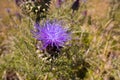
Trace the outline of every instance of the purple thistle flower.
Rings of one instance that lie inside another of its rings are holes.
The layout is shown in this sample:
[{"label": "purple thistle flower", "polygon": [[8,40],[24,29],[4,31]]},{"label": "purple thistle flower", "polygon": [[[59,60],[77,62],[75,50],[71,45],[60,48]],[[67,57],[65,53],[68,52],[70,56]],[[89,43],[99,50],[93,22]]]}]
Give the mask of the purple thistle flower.
[{"label": "purple thistle flower", "polygon": [[20,22],[22,18],[22,15],[18,12],[16,12],[15,15]]},{"label": "purple thistle flower", "polygon": [[56,3],[57,7],[60,7],[62,3],[64,0],[57,0],[57,5]]},{"label": "purple thistle flower", "polygon": [[86,0],[81,0],[85,3],[88,1]]},{"label": "purple thistle flower", "polygon": [[11,13],[11,9],[10,8],[6,8],[6,11],[9,15]]},{"label": "purple thistle flower", "polygon": [[48,22],[44,23],[45,24],[41,26],[37,23],[34,25],[35,31],[33,31],[34,36],[37,40],[42,42],[43,48],[44,49],[49,48],[47,47],[51,47],[53,48],[60,49],[63,45],[64,47],[65,42],[67,42],[70,38],[69,34],[68,34],[66,29],[64,29],[60,23],[56,21],[46,21]]},{"label": "purple thistle flower", "polygon": [[19,6],[21,4],[22,0],[14,0],[17,6]]},{"label": "purple thistle flower", "polygon": [[85,18],[87,15],[87,10],[86,10],[82,12],[82,14]]}]

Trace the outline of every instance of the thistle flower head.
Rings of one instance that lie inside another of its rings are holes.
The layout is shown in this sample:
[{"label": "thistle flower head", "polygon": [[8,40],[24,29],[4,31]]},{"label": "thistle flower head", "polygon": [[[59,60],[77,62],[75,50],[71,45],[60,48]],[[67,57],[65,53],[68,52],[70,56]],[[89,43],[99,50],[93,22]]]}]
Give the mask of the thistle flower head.
[{"label": "thistle flower head", "polygon": [[60,47],[65,45],[63,44],[68,41],[70,38],[69,34],[68,34],[66,29],[64,29],[60,23],[56,21],[51,21],[53,22],[49,21],[46,21],[48,22],[44,23],[43,27],[42,25],[41,27],[38,23],[34,25],[36,31],[34,31],[34,36],[37,40],[41,41],[43,45],[43,49],[47,48],[48,46],[60,48]]},{"label": "thistle flower head", "polygon": [[21,4],[23,0],[14,0],[16,5],[19,6],[21,5],[19,4]]},{"label": "thistle flower head", "polygon": [[6,11],[9,15],[11,13],[11,9],[10,8],[6,8]]},{"label": "thistle flower head", "polygon": [[80,0],[75,0],[71,8],[73,11],[74,13],[75,9],[77,11],[79,7],[80,3],[79,4]]},{"label": "thistle flower head", "polygon": [[57,0],[57,7],[60,7],[62,3],[64,0]]},{"label": "thistle flower head", "polygon": [[16,12],[15,15],[18,20],[21,21],[22,17],[22,15],[18,12]]}]

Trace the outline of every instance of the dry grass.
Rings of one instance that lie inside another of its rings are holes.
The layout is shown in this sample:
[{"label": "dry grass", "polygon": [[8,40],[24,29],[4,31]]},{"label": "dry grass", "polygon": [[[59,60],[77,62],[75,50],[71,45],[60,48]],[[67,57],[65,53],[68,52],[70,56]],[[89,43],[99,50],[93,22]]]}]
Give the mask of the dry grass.
[{"label": "dry grass", "polygon": [[88,5],[88,9],[89,7],[88,11],[89,15],[93,16],[95,19],[106,18],[106,14],[108,13],[109,9],[109,1],[107,0],[89,0]]}]

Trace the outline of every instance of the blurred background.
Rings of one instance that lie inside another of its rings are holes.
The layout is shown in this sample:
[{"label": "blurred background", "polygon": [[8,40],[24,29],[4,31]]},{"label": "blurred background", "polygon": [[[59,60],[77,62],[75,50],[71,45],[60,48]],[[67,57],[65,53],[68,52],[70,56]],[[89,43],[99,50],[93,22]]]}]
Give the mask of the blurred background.
[{"label": "blurred background", "polygon": [[[120,80],[120,24],[120,0],[79,0],[78,9],[73,7],[73,3],[78,0],[48,0],[45,2],[39,4],[37,3],[43,0],[0,0],[0,79],[7,80]],[[33,28],[34,23],[39,22],[40,24],[49,19],[56,19],[64,21],[63,25],[69,29],[71,33],[72,39],[69,43],[72,47],[65,47],[62,51],[63,54],[56,60],[52,63],[48,61],[44,61],[39,57],[43,52],[39,51],[35,46],[37,42],[32,36],[31,31]],[[43,6],[42,10],[39,10],[39,6]],[[49,4],[46,9],[45,3]],[[22,2],[15,2],[20,1]]]}]

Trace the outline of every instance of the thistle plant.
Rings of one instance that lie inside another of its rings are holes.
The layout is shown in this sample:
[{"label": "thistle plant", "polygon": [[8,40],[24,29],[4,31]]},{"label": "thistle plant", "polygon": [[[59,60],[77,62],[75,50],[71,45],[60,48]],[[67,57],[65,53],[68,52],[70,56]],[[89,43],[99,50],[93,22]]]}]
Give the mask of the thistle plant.
[{"label": "thistle plant", "polygon": [[65,45],[65,41],[66,43],[69,39],[70,41],[70,36],[67,32],[67,30],[63,28],[64,27],[60,24],[61,23],[55,20],[53,21],[47,21],[41,26],[37,23],[34,25],[35,29],[33,32],[35,38],[39,41],[41,41],[43,46],[42,47],[43,51],[44,50],[46,49],[48,53],[52,56],[54,56],[59,53],[61,48]]},{"label": "thistle plant", "polygon": [[59,8],[64,1],[65,0],[57,0],[56,5],[58,8]]},{"label": "thistle plant", "polygon": [[[48,10],[49,8],[49,6],[51,2],[51,0],[34,0],[28,1],[30,0],[26,1],[22,1],[21,0],[20,1],[18,1],[18,0],[17,0],[16,4],[17,6],[17,4],[20,4],[20,5],[21,10],[22,8],[23,13],[27,15],[28,16],[32,17],[32,19],[36,20],[36,22],[39,22],[41,18],[45,18]],[[21,1],[22,2],[21,3],[21,5],[20,3],[20,2]],[[34,16],[35,17],[33,17],[33,16]]]},{"label": "thistle plant", "polygon": [[80,0],[76,0],[73,4],[71,8],[73,11],[73,12],[78,10],[80,5]]}]

